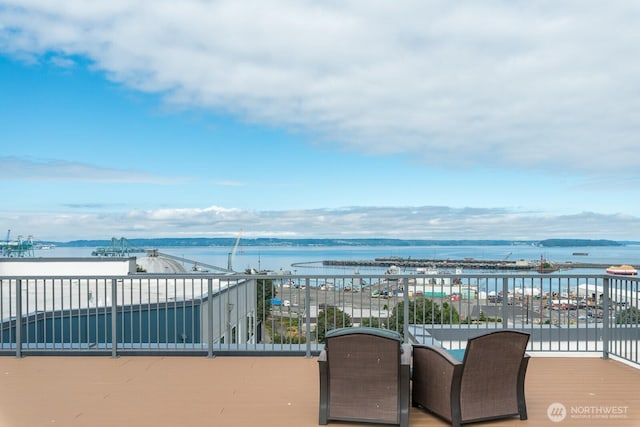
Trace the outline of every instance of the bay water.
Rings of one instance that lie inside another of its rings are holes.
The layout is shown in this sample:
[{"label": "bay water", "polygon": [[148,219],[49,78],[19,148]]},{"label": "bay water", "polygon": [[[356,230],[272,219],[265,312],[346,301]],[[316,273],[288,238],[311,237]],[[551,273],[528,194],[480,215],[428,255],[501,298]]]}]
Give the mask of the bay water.
[{"label": "bay water", "polygon": [[[247,269],[266,270],[284,270],[296,274],[352,274],[357,267],[324,266],[322,262],[328,260],[370,261],[376,258],[388,258],[393,257],[417,259],[437,259],[458,260],[468,258],[479,260],[515,260],[538,261],[543,257],[547,261],[563,263],[567,262],[615,265],[628,264],[638,267],[640,263],[640,245],[630,244],[624,246],[562,247],[542,247],[522,244],[497,246],[481,245],[455,246],[317,246],[312,247],[288,246],[239,246],[232,260],[234,271],[243,271]],[[232,248],[211,246],[207,247],[157,247],[158,251],[196,262],[226,268]],[[59,247],[49,250],[36,250],[35,257],[89,257],[96,248],[86,247]],[[576,269],[564,273],[589,274],[597,274],[605,271],[589,269]],[[379,273],[381,269],[358,267],[360,272]],[[184,266],[188,271],[194,265],[185,261]],[[141,257],[146,255],[140,253],[133,255]]]}]

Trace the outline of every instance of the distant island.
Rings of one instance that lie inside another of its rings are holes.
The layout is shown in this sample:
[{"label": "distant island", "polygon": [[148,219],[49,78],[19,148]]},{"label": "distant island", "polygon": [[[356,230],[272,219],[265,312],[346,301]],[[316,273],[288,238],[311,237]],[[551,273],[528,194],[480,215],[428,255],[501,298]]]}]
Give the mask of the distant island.
[{"label": "distant island", "polygon": [[[609,240],[568,239],[548,239],[540,241],[504,240],[423,240],[374,238],[368,239],[303,238],[299,239],[283,238],[241,238],[242,246],[314,247],[348,246],[360,247],[367,246],[397,246],[401,247],[440,246],[524,246],[557,247],[615,246],[623,246],[629,243],[640,243],[640,242],[620,242]],[[139,238],[125,239],[128,247],[150,248],[163,247],[234,247],[237,237],[227,238]],[[40,241],[35,243],[65,247],[106,247],[122,244],[120,239],[112,240],[75,240],[66,242]]]},{"label": "distant island", "polygon": [[616,241],[608,240],[601,239],[601,240],[577,239],[547,239],[539,242],[541,247],[592,247],[615,246],[623,246],[624,244]]}]

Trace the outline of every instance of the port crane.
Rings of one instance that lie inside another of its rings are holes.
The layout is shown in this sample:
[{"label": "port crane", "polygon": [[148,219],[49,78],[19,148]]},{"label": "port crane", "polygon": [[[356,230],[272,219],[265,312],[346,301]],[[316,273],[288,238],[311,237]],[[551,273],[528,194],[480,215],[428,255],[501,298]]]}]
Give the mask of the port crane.
[{"label": "port crane", "polygon": [[241,236],[243,230],[241,228],[237,236],[232,252],[228,253],[228,268],[226,268],[230,271],[233,271],[233,259],[238,248]]},{"label": "port crane", "polygon": [[34,256],[34,246],[32,237],[30,234],[26,240],[24,240],[22,235],[19,235],[15,241],[11,241],[11,229],[8,229],[5,241],[0,241],[0,256],[5,257],[30,257]]}]

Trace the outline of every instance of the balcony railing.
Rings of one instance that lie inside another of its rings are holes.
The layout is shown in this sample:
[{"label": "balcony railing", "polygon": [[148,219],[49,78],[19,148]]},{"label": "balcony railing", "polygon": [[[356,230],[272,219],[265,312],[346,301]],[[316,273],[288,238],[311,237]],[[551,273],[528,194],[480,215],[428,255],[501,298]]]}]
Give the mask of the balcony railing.
[{"label": "balcony railing", "polygon": [[463,348],[469,337],[497,328],[519,329],[532,334],[528,350],[546,352],[596,352],[605,357],[613,355],[637,364],[640,316],[637,277],[602,275],[534,274],[446,274],[426,272],[418,274],[299,275],[135,274],[122,276],[24,277],[0,277],[0,354],[26,354],[157,354],[178,353],[207,355],[226,354],[291,353],[309,356],[319,351],[326,331],[340,326],[365,325],[394,329],[403,332],[406,342],[437,342],[447,348]]}]

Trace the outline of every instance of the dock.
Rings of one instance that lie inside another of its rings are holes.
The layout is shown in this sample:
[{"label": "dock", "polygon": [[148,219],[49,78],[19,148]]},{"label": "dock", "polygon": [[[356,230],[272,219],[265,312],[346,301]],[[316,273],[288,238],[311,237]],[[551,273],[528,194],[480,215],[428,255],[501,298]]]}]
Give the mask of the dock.
[{"label": "dock", "polygon": [[[394,266],[401,268],[433,268],[446,270],[465,269],[481,270],[536,271],[540,270],[540,261],[525,261],[521,260],[517,261],[499,260],[479,260],[471,258],[457,259],[421,259],[394,257],[387,258],[376,258],[372,260],[324,260],[322,265],[329,266],[358,267],[388,268]],[[590,269],[605,269],[609,267],[609,264],[588,263],[579,263],[567,261],[563,262],[557,262],[545,260],[545,270],[560,270],[581,268]]]}]

